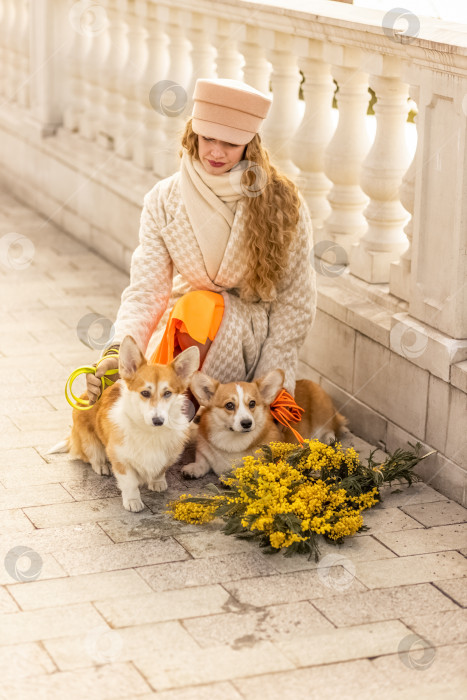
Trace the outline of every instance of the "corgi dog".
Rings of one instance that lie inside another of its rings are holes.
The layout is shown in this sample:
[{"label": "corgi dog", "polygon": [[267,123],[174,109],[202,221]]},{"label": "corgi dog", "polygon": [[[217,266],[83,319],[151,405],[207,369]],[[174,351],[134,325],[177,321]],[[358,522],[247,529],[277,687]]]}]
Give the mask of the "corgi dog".
[{"label": "corgi dog", "polygon": [[[190,389],[200,404],[198,431],[195,462],[182,467],[182,475],[186,478],[200,478],[212,469],[218,476],[229,470],[246,455],[252,455],[260,446],[273,441],[298,443],[290,429],[280,430],[270,411],[270,405],[283,387],[284,375],[283,370],[277,369],[250,383],[234,382],[223,385],[199,371],[194,373],[190,385]],[[305,411],[300,422],[291,424],[305,438],[314,438],[331,443],[347,423],[347,419],[336,411],[330,398],[318,384],[308,380],[299,380],[296,384],[295,400]]]},{"label": "corgi dog", "polygon": [[[132,336],[125,336],[119,348],[119,380],[104,391],[100,399],[87,411],[73,409],[73,424],[70,436],[50,450],[49,454],[56,452],[70,452],[70,456],[90,463],[93,470],[100,475],[110,475],[109,460],[119,488],[122,494],[123,506],[127,511],[138,512],[144,509],[139,490],[140,484],[146,484],[150,490],[161,492],[167,490],[166,471],[180,456],[190,438],[190,422],[187,414],[188,398],[185,393],[192,375],[199,367],[200,357],[198,347],[190,347],[180,354],[168,365],[148,364]],[[86,392],[81,398],[87,398]]]}]

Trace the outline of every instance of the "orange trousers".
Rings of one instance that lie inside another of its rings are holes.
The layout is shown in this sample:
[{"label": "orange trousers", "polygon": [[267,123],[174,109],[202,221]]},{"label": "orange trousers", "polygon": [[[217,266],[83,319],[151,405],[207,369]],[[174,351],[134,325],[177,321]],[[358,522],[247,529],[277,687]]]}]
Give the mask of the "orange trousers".
[{"label": "orange trousers", "polygon": [[196,343],[205,344],[208,339],[212,341],[215,337],[220,326],[224,311],[224,299],[220,293],[203,290],[195,290],[183,295],[176,303],[170,314],[162,339],[149,360],[151,364],[157,363],[164,364],[169,364],[182,349],[178,336],[182,333],[188,334]]}]

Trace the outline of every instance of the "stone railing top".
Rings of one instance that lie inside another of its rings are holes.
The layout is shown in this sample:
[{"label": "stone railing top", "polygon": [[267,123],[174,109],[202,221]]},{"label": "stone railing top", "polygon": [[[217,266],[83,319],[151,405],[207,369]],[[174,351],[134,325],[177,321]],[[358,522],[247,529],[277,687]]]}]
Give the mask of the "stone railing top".
[{"label": "stone railing top", "polygon": [[[401,18],[395,26],[401,30],[394,35],[389,25],[397,19],[397,7],[391,17],[384,11],[358,7],[343,3],[326,0],[252,0],[224,0],[221,4],[215,0],[177,0],[177,9],[199,13],[213,19],[224,18],[236,23],[312,39],[321,40],[407,58],[407,54],[423,63],[439,62],[441,70],[448,70],[454,66],[467,69],[467,26],[414,14],[406,11],[406,22]],[[166,5],[174,7],[169,0]],[[403,14],[399,7],[399,15]]]}]

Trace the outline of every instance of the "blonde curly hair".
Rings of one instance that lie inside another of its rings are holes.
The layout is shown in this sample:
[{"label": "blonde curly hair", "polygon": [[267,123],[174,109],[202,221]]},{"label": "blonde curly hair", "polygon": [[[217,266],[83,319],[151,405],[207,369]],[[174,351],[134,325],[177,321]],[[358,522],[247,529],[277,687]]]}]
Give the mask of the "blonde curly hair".
[{"label": "blonde curly hair", "polygon": [[[247,270],[239,293],[242,299],[249,301],[260,299],[264,301],[273,301],[277,294],[277,287],[284,275],[288,262],[290,249],[295,237],[299,215],[300,200],[297,186],[285,175],[279,172],[270,161],[268,153],[262,145],[260,135],[256,133],[252,140],[247,144],[242,159],[256,164],[246,169],[241,180],[247,197],[245,224],[245,231],[249,232],[245,238],[247,265]],[[199,160],[198,143],[198,135],[192,130],[192,118],[187,121],[181,140],[182,146],[192,158]],[[183,148],[178,155],[183,156]],[[249,191],[254,196],[248,196]]]}]

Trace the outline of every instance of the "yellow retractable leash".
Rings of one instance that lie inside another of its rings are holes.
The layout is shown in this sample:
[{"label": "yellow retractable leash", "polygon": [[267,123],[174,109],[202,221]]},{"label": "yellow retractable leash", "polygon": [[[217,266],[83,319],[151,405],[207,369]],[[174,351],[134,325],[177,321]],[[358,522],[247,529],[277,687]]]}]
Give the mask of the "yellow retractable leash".
[{"label": "yellow retractable leash", "polygon": [[[79,375],[91,373],[95,374],[100,363],[104,360],[113,355],[118,356],[118,350],[112,350],[99,359],[95,366],[90,365],[80,367],[73,371],[66,382],[65,389],[65,397],[70,406],[78,410],[90,410],[95,404],[90,404],[89,399],[83,399],[75,395],[72,390],[72,385],[74,381]],[[115,383],[116,380],[111,378],[112,375],[118,374],[118,368],[109,370],[101,377],[102,390],[100,395],[97,400],[101,398],[106,387],[110,386]]]}]

